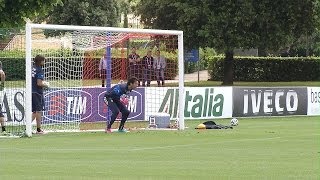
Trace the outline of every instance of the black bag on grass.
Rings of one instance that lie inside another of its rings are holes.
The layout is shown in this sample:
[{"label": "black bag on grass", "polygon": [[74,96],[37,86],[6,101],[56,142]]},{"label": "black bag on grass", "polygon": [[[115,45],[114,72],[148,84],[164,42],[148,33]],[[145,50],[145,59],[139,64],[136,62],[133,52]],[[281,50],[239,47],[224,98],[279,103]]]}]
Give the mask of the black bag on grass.
[{"label": "black bag on grass", "polygon": [[217,124],[213,121],[207,121],[205,122],[200,124],[194,129],[233,129],[233,127],[231,126],[227,126],[219,124]]}]

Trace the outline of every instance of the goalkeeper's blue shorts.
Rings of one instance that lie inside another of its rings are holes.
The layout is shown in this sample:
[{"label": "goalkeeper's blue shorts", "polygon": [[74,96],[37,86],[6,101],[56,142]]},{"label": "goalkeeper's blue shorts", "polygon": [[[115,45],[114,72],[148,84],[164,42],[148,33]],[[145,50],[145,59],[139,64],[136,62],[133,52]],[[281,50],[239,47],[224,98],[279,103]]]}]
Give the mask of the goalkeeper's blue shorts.
[{"label": "goalkeeper's blue shorts", "polygon": [[32,93],[32,112],[35,112],[44,111],[44,98],[43,94],[36,93]]}]

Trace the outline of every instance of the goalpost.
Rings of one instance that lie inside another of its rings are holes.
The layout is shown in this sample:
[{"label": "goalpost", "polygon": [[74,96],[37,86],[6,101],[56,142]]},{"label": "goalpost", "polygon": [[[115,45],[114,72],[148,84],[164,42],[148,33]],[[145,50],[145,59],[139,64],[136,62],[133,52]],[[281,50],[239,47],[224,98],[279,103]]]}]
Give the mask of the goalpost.
[{"label": "goalpost", "polygon": [[[126,81],[127,77],[136,76],[142,85],[130,93],[128,108],[131,112],[126,124],[132,123],[132,127],[145,127],[149,122],[151,116],[163,113],[168,114],[171,120],[178,122],[178,127],[181,131],[185,128],[184,121],[184,69],[183,46],[183,32],[170,30],[136,29],[105,27],[40,24],[26,23],[26,94],[25,99],[26,135],[32,137],[33,125],[31,117],[32,97],[31,75],[34,57],[39,54],[46,58],[44,67],[45,81],[50,82],[50,88],[44,91],[45,111],[43,112],[42,125],[45,131],[74,131],[96,129],[101,128],[111,116],[103,102],[103,96],[106,90],[122,80]],[[130,64],[128,58],[135,49],[141,60]],[[144,58],[149,51],[153,58],[152,64]],[[161,57],[165,61],[164,65],[154,64]],[[162,68],[164,79],[160,79]],[[150,86],[147,81],[151,81]]]}]

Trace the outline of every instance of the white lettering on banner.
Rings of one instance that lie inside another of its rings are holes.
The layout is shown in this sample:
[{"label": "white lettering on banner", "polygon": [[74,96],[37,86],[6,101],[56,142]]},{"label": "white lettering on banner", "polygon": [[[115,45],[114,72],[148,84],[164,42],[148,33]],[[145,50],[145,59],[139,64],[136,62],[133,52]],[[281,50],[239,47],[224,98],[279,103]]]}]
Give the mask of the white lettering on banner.
[{"label": "white lettering on banner", "polygon": [[87,97],[83,97],[79,96],[80,97],[67,97],[67,114],[85,114],[86,112],[86,107]]},{"label": "white lettering on banner", "polygon": [[308,87],[308,113],[306,114],[311,115],[320,115],[320,87]]},{"label": "white lettering on banner", "polygon": [[[261,99],[261,95],[262,91],[260,89],[259,92],[257,94],[258,97],[256,97],[256,95],[255,90],[251,90],[251,94],[250,92],[251,97],[252,113],[254,114],[258,114],[260,110]],[[248,113],[249,101],[248,90],[244,90],[245,94],[244,95],[244,106],[243,111],[244,109],[243,113],[246,114]]]},{"label": "white lettering on banner", "polygon": [[311,95],[310,93],[311,101],[311,103],[320,103],[320,91],[318,92],[314,91],[316,92],[314,92],[311,87],[311,93],[310,91]]},{"label": "white lettering on banner", "polygon": [[25,89],[21,88],[12,88],[8,89],[3,90],[5,91],[0,91],[0,97],[1,109],[0,109],[5,117],[6,123],[8,123],[11,125],[18,124],[24,120],[25,118],[25,111],[24,107],[25,105],[24,103]]},{"label": "white lettering on banner", "polygon": [[264,93],[264,112],[268,114],[272,113],[273,110],[272,105],[272,94],[273,96],[272,90],[266,90]]},{"label": "white lettering on banner", "polygon": [[[288,112],[291,113],[295,113],[293,112],[297,111],[298,107],[298,97],[297,93],[292,90],[289,90],[288,94],[287,92],[286,101],[286,107]],[[291,105],[292,103],[292,107]]]},{"label": "white lettering on banner", "polygon": [[[260,111],[261,103],[263,103],[263,113],[267,114],[271,114],[275,108],[276,112],[279,114],[283,114],[284,108],[290,113],[293,113],[297,111],[298,107],[298,96],[296,92],[292,90],[290,90],[285,94],[284,90],[279,90],[275,92],[275,94],[274,95],[272,90],[265,90],[262,94],[262,90],[250,90],[250,94],[249,95],[249,90],[244,90],[243,100],[244,109],[243,107],[243,112],[244,114],[248,114],[250,105],[251,105],[252,113],[257,115]],[[285,96],[285,107],[281,107],[281,97],[282,97]],[[261,102],[262,97],[263,95],[263,102]],[[249,97],[251,98],[249,101]]]},{"label": "white lettering on banner", "polygon": [[279,114],[283,114],[284,108],[282,107],[280,107],[280,98],[285,95],[284,94],[283,90],[281,90],[277,92],[275,96],[275,108],[278,113],[279,111]]},{"label": "white lettering on banner", "polygon": [[137,112],[137,105],[138,97],[136,96],[130,96],[129,99],[128,107],[127,107],[130,112]]},{"label": "white lettering on banner", "polygon": [[247,114],[248,112],[248,105],[249,107],[248,102],[249,104],[248,95],[248,90],[244,90],[243,101],[243,114]]},{"label": "white lettering on banner", "polygon": [[260,109],[261,99],[261,90],[258,94],[258,98],[256,100],[256,97],[254,93],[251,93],[252,103],[252,109],[254,114],[259,113]]},{"label": "white lettering on banner", "polygon": [[[184,108],[184,117],[190,119],[194,119],[201,118],[205,119],[212,118],[225,118],[232,117],[232,87],[220,87],[222,88],[204,87],[199,88],[197,87],[186,87],[184,97],[185,97]],[[156,88],[151,87],[146,89],[146,118],[153,113],[158,112],[164,112],[169,114],[172,119],[178,118],[179,108],[179,89],[166,87]],[[154,93],[155,91],[160,93]]]}]

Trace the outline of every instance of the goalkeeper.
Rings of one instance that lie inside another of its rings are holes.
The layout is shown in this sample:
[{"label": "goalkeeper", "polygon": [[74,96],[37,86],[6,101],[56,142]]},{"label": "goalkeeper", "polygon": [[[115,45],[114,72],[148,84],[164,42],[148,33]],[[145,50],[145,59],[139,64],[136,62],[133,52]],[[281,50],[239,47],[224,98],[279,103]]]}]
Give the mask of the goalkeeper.
[{"label": "goalkeeper", "polygon": [[42,67],[44,64],[45,59],[43,56],[37,55],[34,59],[34,65],[32,68],[32,113],[32,122],[35,118],[36,120],[37,129],[36,133],[39,134],[43,134],[45,133],[41,130],[41,126],[42,112],[44,109],[44,100],[43,89],[49,87],[48,83],[44,81],[44,73]]},{"label": "goalkeeper", "polygon": [[138,86],[138,79],[135,77],[133,77],[129,79],[127,83],[119,84],[116,85],[107,91],[104,97],[104,101],[107,106],[108,106],[112,113],[110,121],[107,121],[107,126],[105,130],[106,133],[111,133],[111,128],[119,113],[120,111],[122,114],[122,116],[120,124],[118,130],[118,132],[128,132],[124,129],[124,125],[130,113],[130,112],[125,105],[128,101],[125,96]]}]

